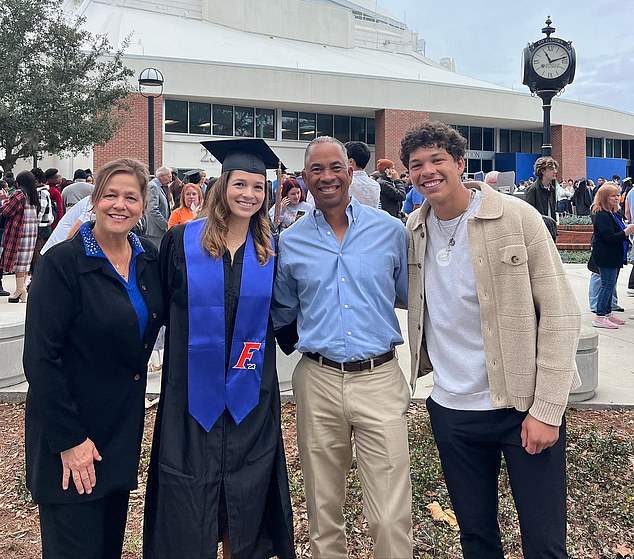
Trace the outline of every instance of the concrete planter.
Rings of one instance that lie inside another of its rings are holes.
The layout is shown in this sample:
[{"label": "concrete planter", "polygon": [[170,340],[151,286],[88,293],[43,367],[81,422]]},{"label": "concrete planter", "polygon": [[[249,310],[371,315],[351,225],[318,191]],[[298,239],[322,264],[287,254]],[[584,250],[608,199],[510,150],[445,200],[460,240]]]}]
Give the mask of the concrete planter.
[{"label": "concrete planter", "polygon": [[2,320],[0,323],[0,388],[11,386],[21,383],[25,380],[22,364],[22,357],[24,345],[24,316],[20,313],[4,312],[1,316]]},{"label": "concrete planter", "polygon": [[592,329],[587,327],[582,327],[580,334],[576,357],[577,368],[582,381],[582,385],[570,393],[568,401],[571,403],[583,402],[594,397],[598,384],[598,333]]}]

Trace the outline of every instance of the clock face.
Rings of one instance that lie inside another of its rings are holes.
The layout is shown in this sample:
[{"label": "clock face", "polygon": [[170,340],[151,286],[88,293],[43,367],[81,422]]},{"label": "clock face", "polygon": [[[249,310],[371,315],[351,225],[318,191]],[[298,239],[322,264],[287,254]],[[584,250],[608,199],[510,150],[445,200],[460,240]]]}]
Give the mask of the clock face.
[{"label": "clock face", "polygon": [[558,44],[544,44],[537,48],[534,53],[531,62],[533,70],[541,77],[547,79],[556,79],[565,74],[569,67],[570,63],[570,56],[568,50]]}]

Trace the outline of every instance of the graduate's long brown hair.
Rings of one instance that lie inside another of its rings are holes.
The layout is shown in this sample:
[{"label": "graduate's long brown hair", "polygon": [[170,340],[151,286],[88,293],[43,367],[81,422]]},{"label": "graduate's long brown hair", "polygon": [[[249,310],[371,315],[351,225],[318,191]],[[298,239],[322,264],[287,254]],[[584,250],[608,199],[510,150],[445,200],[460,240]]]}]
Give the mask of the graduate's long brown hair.
[{"label": "graduate's long brown hair", "polygon": [[[226,194],[227,187],[232,171],[223,172],[211,188],[212,190],[203,209],[201,217],[207,218],[203,233],[202,240],[203,247],[209,254],[218,259],[227,251],[227,245],[225,240],[228,232],[228,219],[231,214]],[[253,239],[258,260],[261,265],[265,265],[274,253],[271,243],[271,233],[268,212],[268,192],[265,186],[265,196],[261,207],[250,219],[250,228]]]}]

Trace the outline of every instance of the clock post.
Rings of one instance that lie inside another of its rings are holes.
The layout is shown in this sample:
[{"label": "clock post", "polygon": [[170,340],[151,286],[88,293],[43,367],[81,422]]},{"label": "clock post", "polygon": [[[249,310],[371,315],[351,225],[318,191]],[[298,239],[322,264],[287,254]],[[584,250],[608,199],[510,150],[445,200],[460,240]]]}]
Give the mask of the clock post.
[{"label": "clock post", "polygon": [[542,99],[543,117],[543,134],[542,155],[552,155],[551,134],[551,117],[552,99],[568,85],[573,82],[576,68],[576,53],[571,41],[567,41],[551,36],[556,30],[551,26],[552,21],[549,15],[545,21],[546,25],[541,31],[547,36],[529,44],[523,49],[523,55],[522,64],[523,84],[528,86],[532,94],[538,96]]}]

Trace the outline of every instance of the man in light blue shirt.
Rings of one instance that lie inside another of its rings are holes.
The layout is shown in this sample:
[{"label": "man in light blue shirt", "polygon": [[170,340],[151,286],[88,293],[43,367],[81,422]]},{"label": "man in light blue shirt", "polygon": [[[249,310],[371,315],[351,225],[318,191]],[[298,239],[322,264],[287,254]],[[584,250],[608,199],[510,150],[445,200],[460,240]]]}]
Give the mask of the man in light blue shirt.
[{"label": "man in light blue shirt", "polygon": [[304,478],[313,558],[343,559],[347,557],[343,511],[346,477],[352,461],[352,435],[355,441],[357,461],[364,497],[364,508],[376,557],[400,559],[412,557],[411,489],[406,414],[410,399],[410,390],[395,357],[395,346],[404,343],[394,308],[397,299],[405,302],[407,295],[407,241],[404,225],[386,213],[361,204],[348,194],[353,172],[344,147],[338,140],[328,137],[319,137],[307,146],[302,176],[315,201],[316,209],[281,234],[272,313],[276,330],[283,332],[296,321],[298,338],[295,348],[304,354],[293,373],[293,387],[297,404],[298,445]]}]

